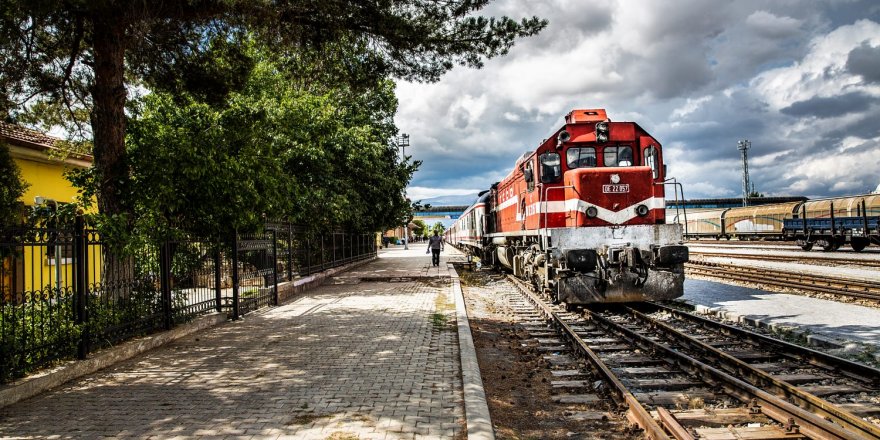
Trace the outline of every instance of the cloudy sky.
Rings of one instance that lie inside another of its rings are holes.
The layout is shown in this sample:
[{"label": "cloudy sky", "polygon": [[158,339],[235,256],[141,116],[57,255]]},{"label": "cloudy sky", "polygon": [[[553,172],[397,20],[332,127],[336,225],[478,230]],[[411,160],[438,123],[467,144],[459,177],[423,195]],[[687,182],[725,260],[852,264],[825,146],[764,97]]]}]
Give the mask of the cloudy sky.
[{"label": "cloudy sky", "polygon": [[506,57],[490,60],[482,70],[456,68],[434,84],[398,83],[399,108],[397,126],[412,137],[406,153],[424,162],[407,191],[412,199],[477,192],[506,175],[519,155],[536,147],[562,124],[562,117],[574,108],[606,108],[612,121],[636,121],[662,143],[670,175],[684,183],[686,198],[741,197],[741,169],[737,140],[750,139],[750,176],[757,190],[767,195],[803,195],[811,197],[872,192],[880,183],[880,1],[832,0],[716,1],[712,0],[640,1],[496,0],[483,15],[540,16],[551,23],[539,36],[520,41]]}]

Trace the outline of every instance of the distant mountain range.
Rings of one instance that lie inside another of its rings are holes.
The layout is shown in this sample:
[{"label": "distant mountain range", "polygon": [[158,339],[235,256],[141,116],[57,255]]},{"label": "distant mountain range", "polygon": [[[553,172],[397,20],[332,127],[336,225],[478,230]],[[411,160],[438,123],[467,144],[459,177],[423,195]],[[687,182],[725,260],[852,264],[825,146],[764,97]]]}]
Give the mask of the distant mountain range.
[{"label": "distant mountain range", "polygon": [[428,204],[432,206],[466,206],[471,204],[476,200],[478,193],[473,193],[474,194],[440,196],[423,199],[421,200],[423,205]]}]

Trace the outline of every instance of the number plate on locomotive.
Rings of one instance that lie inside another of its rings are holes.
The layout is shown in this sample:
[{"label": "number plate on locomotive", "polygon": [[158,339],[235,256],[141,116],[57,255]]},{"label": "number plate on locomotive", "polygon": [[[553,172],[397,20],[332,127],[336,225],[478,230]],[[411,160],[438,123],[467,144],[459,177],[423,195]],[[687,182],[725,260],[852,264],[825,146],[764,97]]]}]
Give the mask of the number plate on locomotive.
[{"label": "number plate on locomotive", "polygon": [[628,193],[630,189],[629,188],[629,184],[604,184],[603,187],[603,193]]}]

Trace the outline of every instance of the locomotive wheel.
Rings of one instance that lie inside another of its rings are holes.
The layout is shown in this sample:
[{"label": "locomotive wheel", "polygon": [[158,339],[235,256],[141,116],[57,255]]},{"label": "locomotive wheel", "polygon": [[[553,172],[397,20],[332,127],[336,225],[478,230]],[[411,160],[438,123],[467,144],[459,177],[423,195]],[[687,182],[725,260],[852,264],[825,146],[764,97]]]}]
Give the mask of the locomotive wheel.
[{"label": "locomotive wheel", "polygon": [[860,252],[866,248],[868,244],[868,240],[863,238],[852,238],[850,244],[852,249],[856,252]]},{"label": "locomotive wheel", "polygon": [[818,244],[822,247],[823,251],[828,252],[835,250],[834,249],[834,245],[831,241],[825,240],[818,240],[817,243]]},{"label": "locomotive wheel", "polygon": [[813,247],[814,243],[809,241],[799,241],[799,243],[798,243],[802,250],[806,251],[810,251]]}]

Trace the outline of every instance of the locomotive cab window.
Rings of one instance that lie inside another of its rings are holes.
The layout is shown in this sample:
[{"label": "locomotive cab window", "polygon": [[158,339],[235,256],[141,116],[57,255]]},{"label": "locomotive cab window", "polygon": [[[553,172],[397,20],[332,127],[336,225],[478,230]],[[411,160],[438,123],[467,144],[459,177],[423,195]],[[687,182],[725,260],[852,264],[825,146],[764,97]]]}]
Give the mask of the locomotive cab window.
[{"label": "locomotive cab window", "polygon": [[644,151],[644,165],[649,166],[652,170],[652,175],[655,179],[659,178],[660,173],[659,168],[659,161],[657,155],[657,150],[653,145],[648,147]]},{"label": "locomotive cab window", "polygon": [[604,148],[603,157],[605,167],[627,167],[633,165],[633,154],[631,146],[610,146]]},{"label": "locomotive cab window", "polygon": [[541,183],[550,183],[558,181],[561,175],[561,166],[560,155],[557,153],[546,153],[540,156],[541,172]]},{"label": "locomotive cab window", "polygon": [[533,169],[531,160],[525,164],[523,168],[524,179],[527,184],[527,190],[532,191],[535,186],[535,181]]},{"label": "locomotive cab window", "polygon": [[567,150],[566,155],[567,165],[569,169],[595,167],[596,165],[596,152],[594,147],[579,147],[581,148],[572,147]]}]

